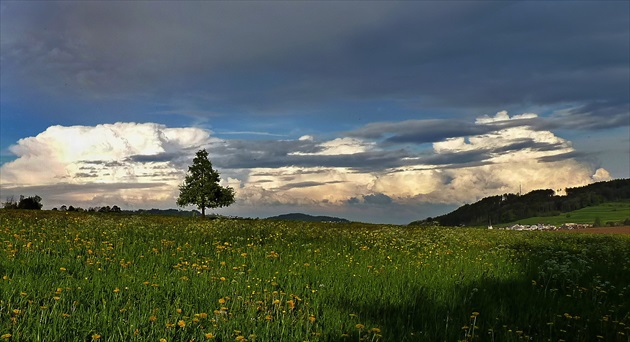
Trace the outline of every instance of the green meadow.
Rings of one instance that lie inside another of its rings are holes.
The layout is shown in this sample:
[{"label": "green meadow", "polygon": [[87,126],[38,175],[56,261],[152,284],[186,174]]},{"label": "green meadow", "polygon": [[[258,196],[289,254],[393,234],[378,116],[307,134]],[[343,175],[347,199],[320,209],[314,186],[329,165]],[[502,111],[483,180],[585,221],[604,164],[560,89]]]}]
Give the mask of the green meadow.
[{"label": "green meadow", "polygon": [[386,225],[279,222],[256,220],[216,220],[153,216],[0,210],[0,340],[18,341],[464,341],[630,341],[630,236],[527,232],[465,228],[430,228]]},{"label": "green meadow", "polygon": [[587,207],[574,211],[568,213],[564,213],[556,216],[542,217],[533,217],[520,220],[514,223],[527,224],[529,225],[542,223],[556,225],[561,225],[565,223],[578,223],[593,224],[598,217],[604,226],[607,222],[621,223],[630,218],[630,202],[609,202],[600,205]]}]

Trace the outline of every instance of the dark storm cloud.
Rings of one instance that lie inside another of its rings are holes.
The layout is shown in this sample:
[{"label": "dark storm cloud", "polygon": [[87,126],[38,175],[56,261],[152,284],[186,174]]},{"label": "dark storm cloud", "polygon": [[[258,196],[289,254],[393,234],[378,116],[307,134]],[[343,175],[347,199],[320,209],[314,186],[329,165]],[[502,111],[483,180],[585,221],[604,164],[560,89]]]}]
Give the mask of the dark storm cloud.
[{"label": "dark storm cloud", "polygon": [[592,158],[592,155],[588,153],[580,152],[576,151],[572,151],[570,152],[564,153],[548,156],[546,156],[538,158],[539,163],[540,162],[555,162],[562,161],[570,159],[581,159]]},{"label": "dark storm cloud", "polygon": [[[524,138],[514,140],[504,145],[461,151],[435,153],[431,152],[416,152],[406,149],[379,149],[349,154],[315,154],[322,151],[321,143],[314,141],[256,141],[238,140],[226,141],[211,150],[213,164],[222,169],[278,168],[291,166],[300,167],[321,167],[325,168],[336,167],[346,168],[363,172],[375,172],[407,166],[420,165],[433,165],[441,167],[465,167],[485,165],[496,155],[526,150],[530,151],[549,152],[566,148],[565,144],[539,142]],[[291,181],[297,174],[316,173],[321,172],[316,170],[309,170],[281,175],[274,173],[256,173],[251,176],[283,176],[285,181]],[[483,128],[479,131],[496,129],[496,125],[492,125],[491,128]]]},{"label": "dark storm cloud", "polygon": [[409,152],[401,149],[393,151],[371,151],[352,154],[329,155],[315,154],[324,150],[320,142],[308,140],[270,140],[266,141],[236,140],[227,140],[222,144],[218,144],[209,150],[213,164],[220,168],[231,169],[266,168],[273,168],[290,166],[305,167],[346,167],[365,171],[382,169],[404,165],[403,158],[411,156]]},{"label": "dark storm cloud", "polygon": [[512,118],[507,120],[484,123],[474,123],[469,120],[458,120],[454,119],[450,120],[439,119],[419,120],[410,120],[398,122],[381,122],[371,123],[348,133],[349,136],[367,139],[383,139],[384,145],[397,144],[419,144],[443,141],[449,138],[465,137],[473,135],[481,135],[500,130],[514,127],[531,126],[540,126],[541,128],[545,126],[543,118]]},{"label": "dark storm cloud", "polygon": [[280,190],[288,190],[296,188],[302,188],[315,187],[323,185],[331,184],[344,183],[343,181],[336,181],[322,182],[310,181],[307,181],[303,182],[299,182],[287,184],[277,189]]},{"label": "dark storm cloud", "polygon": [[555,143],[537,142],[531,139],[518,139],[508,145],[489,149],[486,151],[494,153],[506,153],[524,150],[528,149],[535,151],[552,151],[559,150],[566,147],[566,145],[561,143]]},{"label": "dark storm cloud", "polygon": [[181,153],[160,153],[152,155],[134,155],[129,157],[130,161],[143,163],[158,162],[169,162],[182,157]]},{"label": "dark storm cloud", "polygon": [[[161,103],[167,98],[175,102],[191,102],[197,108],[243,109],[254,112],[296,112],[301,108],[325,107],[338,102],[389,101],[445,108],[494,109],[518,105],[551,106],[574,104],[577,109],[566,114],[585,128],[604,128],[616,124],[626,125],[630,72],[630,23],[628,2],[558,2],[543,2],[183,2],[174,3],[104,2],[3,3],[2,32],[3,89],[12,84],[10,95],[16,95],[15,88],[34,88],[69,96],[83,94],[98,98],[130,97]],[[416,135],[391,137],[394,142],[416,140]],[[458,131],[436,131],[434,139]]]},{"label": "dark storm cloud", "polygon": [[345,204],[352,205],[357,205],[362,204],[384,206],[393,206],[393,199],[389,196],[382,193],[374,193],[376,194],[363,195],[359,197],[352,197],[345,201]]},{"label": "dark storm cloud", "polygon": [[494,128],[472,124],[470,121],[456,120],[445,120],[434,119],[430,120],[410,120],[399,122],[389,122],[371,123],[363,127],[349,133],[350,136],[368,139],[380,139],[385,138],[385,143],[413,143],[417,144],[430,143],[443,140],[449,138],[481,134],[491,131]]},{"label": "dark storm cloud", "polygon": [[392,201],[391,197],[381,193],[375,193],[377,194],[365,195],[363,196],[364,202],[368,204],[387,205],[392,203]]},{"label": "dark storm cloud", "polygon": [[[612,128],[630,125],[630,103],[621,100],[615,101],[598,101],[585,104],[587,105],[580,106],[558,114],[549,118],[548,122],[548,126],[554,128],[559,128],[583,130],[588,130]],[[627,81],[630,82],[630,77]]]},{"label": "dark storm cloud", "polygon": [[220,156],[215,158],[216,164],[224,168],[238,169],[245,168],[274,168],[290,166],[305,167],[344,167],[366,171],[375,170],[382,170],[391,167],[401,166],[406,164],[402,159],[411,155],[403,151],[381,151],[367,152],[343,155],[275,155],[266,151],[259,151],[244,151],[240,155]]}]

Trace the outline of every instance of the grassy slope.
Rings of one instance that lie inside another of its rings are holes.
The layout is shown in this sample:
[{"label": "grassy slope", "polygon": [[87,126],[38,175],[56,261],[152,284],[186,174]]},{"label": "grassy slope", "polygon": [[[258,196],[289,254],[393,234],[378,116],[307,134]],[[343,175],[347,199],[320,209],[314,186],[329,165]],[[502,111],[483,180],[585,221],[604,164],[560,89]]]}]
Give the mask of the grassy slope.
[{"label": "grassy slope", "polygon": [[557,216],[543,217],[533,217],[516,221],[516,222],[504,225],[507,226],[517,223],[522,224],[536,224],[543,223],[547,224],[560,225],[564,223],[585,223],[592,224],[598,216],[603,224],[609,221],[616,222],[623,222],[625,219],[630,218],[630,202],[610,202],[596,206],[583,208],[578,210],[562,214]]}]

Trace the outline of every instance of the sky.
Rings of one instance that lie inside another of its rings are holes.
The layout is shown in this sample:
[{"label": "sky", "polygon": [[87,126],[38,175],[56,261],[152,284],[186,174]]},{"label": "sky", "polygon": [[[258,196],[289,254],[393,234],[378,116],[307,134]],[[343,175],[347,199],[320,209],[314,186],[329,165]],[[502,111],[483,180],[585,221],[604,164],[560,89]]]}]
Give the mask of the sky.
[{"label": "sky", "polygon": [[175,208],[178,189],[197,150],[206,149],[214,168],[220,172],[223,185],[235,188],[235,204],[212,212],[247,217],[264,217],[293,212],[335,216],[366,222],[401,224],[442,214],[487,196],[546,188],[558,190],[610,179],[630,178],[630,1],[547,1],[291,2],[153,2],[1,1],[0,6],[0,198],[39,195],[46,209],[65,204],[88,208],[115,204],[124,209]]}]

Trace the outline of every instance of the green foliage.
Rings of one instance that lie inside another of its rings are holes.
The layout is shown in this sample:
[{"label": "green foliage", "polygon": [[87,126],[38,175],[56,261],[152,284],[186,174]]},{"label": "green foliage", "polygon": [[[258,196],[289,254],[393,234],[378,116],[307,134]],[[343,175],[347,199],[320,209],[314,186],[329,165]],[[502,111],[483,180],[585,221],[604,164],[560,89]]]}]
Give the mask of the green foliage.
[{"label": "green foliage", "polygon": [[570,212],[565,215],[561,215],[545,217],[533,217],[512,222],[507,224],[508,225],[516,223],[525,224],[538,224],[542,223],[546,224],[550,224],[558,226],[568,222],[575,223],[592,224],[596,217],[600,217],[600,220],[604,220],[622,223],[624,222],[630,212],[630,202],[608,202],[596,206],[592,206]]},{"label": "green foliage", "polygon": [[177,200],[177,205],[182,206],[191,205],[196,205],[202,212],[202,216],[205,216],[205,208],[212,208],[225,207],[234,203],[234,190],[230,187],[224,187],[219,185],[220,179],[219,173],[213,169],[206,150],[205,149],[197,152],[196,156],[193,160],[193,164],[189,167],[184,183],[180,188],[180,194]]},{"label": "green foliage", "polygon": [[[610,181],[594,183],[583,187],[565,189],[567,196],[554,196],[554,190],[536,190],[521,196],[514,194],[507,194],[487,197],[473,204],[467,204],[450,213],[434,218],[443,226],[499,224],[522,220],[531,217],[540,217],[553,216],[606,202],[628,200],[630,199],[630,179],[619,179]],[[410,224],[419,224],[423,221],[417,221]]]},{"label": "green foliage", "polygon": [[593,222],[593,227],[601,227],[602,225],[601,219],[598,215]]},{"label": "green foliage", "polygon": [[91,341],[95,336],[104,341],[205,341],[230,341],[246,339],[250,341],[511,341],[577,341],[622,341],[628,334],[630,303],[630,236],[578,234],[396,226],[349,223],[324,224],[254,220],[197,220],[182,217],[34,211],[1,211],[0,216],[0,336],[10,334],[15,341],[38,341],[46,337],[61,341]]}]

